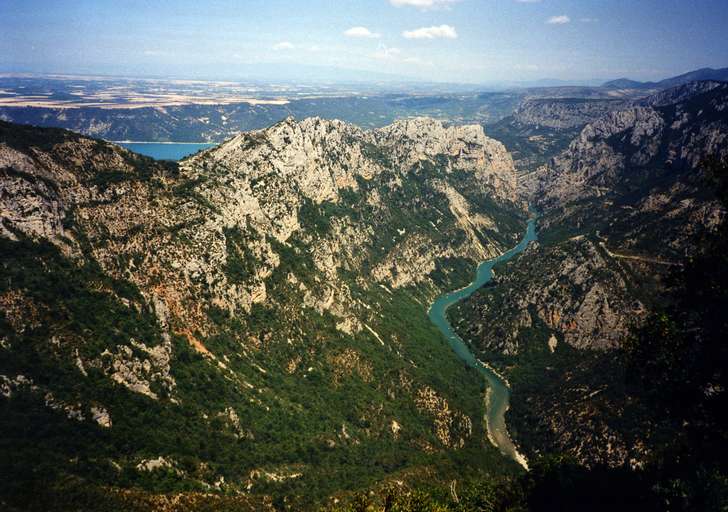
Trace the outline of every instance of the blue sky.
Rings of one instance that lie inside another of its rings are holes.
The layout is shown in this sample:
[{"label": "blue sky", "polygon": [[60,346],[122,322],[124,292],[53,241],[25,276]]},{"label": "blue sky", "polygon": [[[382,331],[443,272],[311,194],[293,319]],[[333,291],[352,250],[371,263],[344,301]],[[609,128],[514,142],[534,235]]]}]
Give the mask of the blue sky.
[{"label": "blue sky", "polygon": [[242,78],[251,68],[274,69],[280,74],[304,65],[383,72],[430,81],[481,82],[546,78],[578,80],[626,77],[641,79],[661,78],[701,67],[728,67],[728,0],[247,0],[0,0],[0,70],[141,75],[148,74],[219,78]]}]

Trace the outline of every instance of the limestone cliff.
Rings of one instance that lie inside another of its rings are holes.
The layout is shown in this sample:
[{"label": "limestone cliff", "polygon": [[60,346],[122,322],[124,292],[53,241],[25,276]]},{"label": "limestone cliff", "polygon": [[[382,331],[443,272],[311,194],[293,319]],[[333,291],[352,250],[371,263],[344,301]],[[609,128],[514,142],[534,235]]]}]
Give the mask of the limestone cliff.
[{"label": "limestone cliff", "polygon": [[601,117],[607,113],[625,108],[630,104],[630,100],[617,99],[562,98],[540,98],[524,100],[518,107],[512,116],[515,121],[524,125],[542,126],[559,130],[566,130],[574,128],[579,128],[592,121]]},{"label": "limestone cliff", "polygon": [[[481,127],[449,127],[428,118],[405,121],[372,132],[338,121],[287,119],[266,129],[243,133],[177,164],[156,162],[110,144],[66,132],[0,123],[0,238],[4,279],[0,285],[1,382],[8,418],[23,430],[23,405],[28,400],[39,416],[70,435],[105,436],[81,449],[68,438],[69,453],[37,439],[26,447],[28,464],[45,452],[58,459],[59,471],[103,484],[123,474],[148,489],[161,473],[196,489],[266,494],[282,481],[302,495],[336,490],[326,475],[337,466],[368,468],[368,478],[385,477],[392,468],[413,467],[421,457],[448,457],[449,450],[489,450],[482,430],[480,381],[464,369],[427,321],[426,308],[433,295],[466,281],[478,260],[498,254],[514,243],[523,227],[524,209],[516,200],[516,179],[512,161],[501,144],[485,136]],[[77,453],[94,462],[79,467]],[[129,446],[122,454],[113,446]]]},{"label": "limestone cliff", "polygon": [[544,451],[568,451],[584,464],[639,465],[648,455],[653,430],[640,431],[639,421],[649,424],[649,416],[624,389],[617,350],[654,305],[666,274],[677,267],[691,254],[700,235],[715,230],[726,216],[710,187],[707,171],[711,161],[728,158],[728,83],[700,82],[665,91],[618,111],[611,111],[585,126],[567,148],[520,184],[541,215],[538,222],[541,239],[517,259],[496,270],[495,286],[481,290],[451,312],[455,326],[469,344],[504,370],[513,386],[512,412],[508,413],[515,437],[529,457]]}]

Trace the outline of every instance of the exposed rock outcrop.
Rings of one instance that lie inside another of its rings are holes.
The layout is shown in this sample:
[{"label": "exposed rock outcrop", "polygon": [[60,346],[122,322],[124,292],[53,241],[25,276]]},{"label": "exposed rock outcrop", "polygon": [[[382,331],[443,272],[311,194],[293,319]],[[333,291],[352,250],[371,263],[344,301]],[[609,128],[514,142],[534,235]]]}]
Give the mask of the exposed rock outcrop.
[{"label": "exposed rock outcrop", "polygon": [[[45,385],[35,391],[13,377],[0,381],[3,399],[13,400],[18,385],[45,407],[109,434],[102,439],[135,447],[116,463],[133,472],[161,471],[206,488],[222,488],[220,468],[231,452],[237,454],[236,481],[226,473],[224,489],[245,492],[293,478],[247,478],[252,470],[278,474],[273,466],[263,470],[259,459],[281,458],[280,449],[294,439],[297,447],[284,456],[342,449],[367,465],[361,443],[383,454],[401,450],[441,452],[479,444],[480,381],[455,362],[455,356],[426,325],[429,299],[467,279],[479,260],[499,254],[518,240],[525,216],[523,204],[517,201],[515,168],[503,145],[485,136],[480,126],[452,127],[430,119],[413,119],[371,132],[339,121],[289,118],[266,129],[236,135],[220,145],[177,163],[157,162],[106,143],[67,132],[0,124],[0,244],[3,252],[0,293],[3,359],[1,375],[25,375],[34,383],[40,374]],[[295,471],[295,479],[323,479],[322,467]],[[400,378],[406,378],[410,391],[401,393]],[[436,384],[428,378],[435,372],[445,373]]]},{"label": "exposed rock outcrop", "polygon": [[585,465],[599,464],[639,466],[649,455],[654,426],[645,429],[650,417],[624,389],[622,369],[614,349],[620,347],[653,307],[666,272],[679,267],[684,257],[692,252],[700,235],[715,229],[726,216],[710,187],[710,162],[728,159],[728,83],[700,82],[665,91],[589,122],[567,148],[521,183],[521,191],[530,197],[541,216],[539,220],[540,244],[534,244],[517,259],[496,270],[495,286],[480,291],[451,311],[455,328],[474,349],[495,360],[513,384],[512,409],[508,416],[516,439],[529,458],[545,451],[569,452]]},{"label": "exposed rock outcrop", "polygon": [[514,120],[525,125],[542,126],[560,130],[564,130],[582,126],[601,117],[606,113],[622,109],[630,104],[629,100],[615,99],[557,98],[545,98],[543,99],[527,99],[521,103],[513,115]]}]

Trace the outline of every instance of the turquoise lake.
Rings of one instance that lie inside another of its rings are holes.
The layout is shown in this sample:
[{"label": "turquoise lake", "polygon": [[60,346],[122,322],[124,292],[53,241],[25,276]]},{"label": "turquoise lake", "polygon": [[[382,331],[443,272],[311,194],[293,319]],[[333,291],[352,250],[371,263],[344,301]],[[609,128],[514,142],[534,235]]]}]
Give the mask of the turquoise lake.
[{"label": "turquoise lake", "polygon": [[158,160],[170,160],[177,161],[195,153],[200,150],[210,148],[217,144],[205,143],[165,143],[143,142],[119,142],[118,145],[140,154],[146,155]]},{"label": "turquoise lake", "polygon": [[485,417],[489,439],[504,454],[527,468],[526,460],[517,451],[508,433],[505,418],[505,414],[509,406],[510,392],[509,387],[499,375],[479,361],[472,353],[462,339],[457,335],[447,319],[446,312],[448,307],[466,298],[491,280],[493,267],[499,263],[505,262],[521,252],[527,247],[528,243],[537,239],[537,235],[535,227],[536,219],[532,217],[528,222],[526,232],[519,244],[497,258],[481,262],[477,268],[475,279],[466,287],[456,291],[444,294],[437,298],[430,308],[428,313],[430,319],[443,334],[454,351],[465,363],[474,368],[486,379],[488,386]]}]

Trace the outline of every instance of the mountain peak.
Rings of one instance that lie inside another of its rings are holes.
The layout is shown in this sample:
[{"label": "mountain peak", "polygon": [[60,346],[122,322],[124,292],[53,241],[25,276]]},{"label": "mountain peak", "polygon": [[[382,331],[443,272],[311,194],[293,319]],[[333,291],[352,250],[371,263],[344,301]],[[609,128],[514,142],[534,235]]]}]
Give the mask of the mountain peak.
[{"label": "mountain peak", "polygon": [[510,200],[515,198],[515,169],[510,155],[501,143],[487,137],[481,125],[447,126],[441,121],[428,117],[405,119],[376,130],[366,131],[355,125],[341,121],[311,117],[298,121],[290,117],[266,129],[240,133],[219,146],[200,153],[183,162],[182,167],[189,169],[208,160],[251,176],[270,174],[289,177],[298,183],[305,195],[314,201],[335,200],[342,185],[356,188],[356,176],[370,178],[386,168],[395,167],[398,173],[405,172],[418,163],[427,160],[446,159],[445,169],[455,168],[478,173],[483,180],[483,186],[490,187],[495,196]]}]

